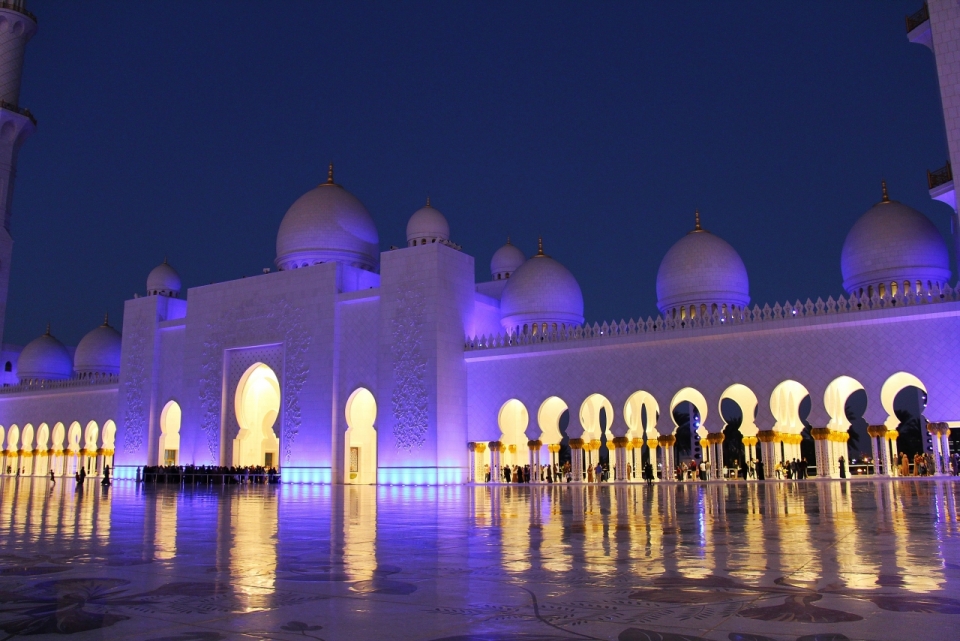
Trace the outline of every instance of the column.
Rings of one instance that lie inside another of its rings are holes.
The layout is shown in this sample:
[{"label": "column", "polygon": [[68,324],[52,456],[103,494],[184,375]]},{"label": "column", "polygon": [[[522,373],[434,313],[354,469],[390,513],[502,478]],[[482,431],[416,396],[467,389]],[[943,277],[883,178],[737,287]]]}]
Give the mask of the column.
[{"label": "column", "polygon": [[616,464],[614,477],[616,481],[623,481],[627,480],[626,471],[626,460],[627,446],[630,440],[625,437],[615,437],[613,441]]},{"label": "column", "polygon": [[491,455],[491,482],[496,482],[498,483],[503,481],[501,466],[501,456],[502,443],[499,441],[493,441],[489,443]]},{"label": "column", "polygon": [[569,443],[571,450],[571,467],[572,483],[583,483],[583,451],[585,444],[583,439],[570,439]]},{"label": "column", "polygon": [[828,428],[811,428],[811,434],[815,442],[815,452],[817,476],[821,478],[828,478],[831,476],[830,471],[830,460],[831,456],[829,439],[831,430]]},{"label": "column", "polygon": [[882,443],[887,451],[887,460],[889,461],[888,476],[899,476],[899,463],[897,453],[896,440],[898,436],[897,430],[888,430],[884,436]]},{"label": "column", "polygon": [[928,422],[926,427],[927,431],[931,436],[932,451],[932,455],[934,462],[934,474],[938,476],[943,475],[943,464],[942,443],[941,436],[942,432],[941,423]]},{"label": "column", "polygon": [[485,478],[484,461],[484,454],[488,444],[481,442],[477,442],[475,445],[475,464],[474,462],[476,476],[474,478],[474,482],[486,482]]},{"label": "column", "polygon": [[940,436],[941,442],[941,447],[944,458],[944,474],[951,474],[950,461],[951,456],[949,442],[950,427],[944,423],[944,427]]},{"label": "column", "polygon": [[709,437],[712,442],[713,453],[711,458],[714,463],[713,468],[714,469],[713,478],[720,480],[724,478],[723,471],[725,463],[723,453],[723,444],[726,436],[722,433],[713,434]]},{"label": "column", "polygon": [[657,455],[658,439],[650,438],[646,442],[648,449],[648,459],[642,463],[646,464],[649,463],[654,482],[658,481],[657,471]]},{"label": "column", "polygon": [[758,431],[757,438],[760,443],[764,475],[765,479],[771,479],[775,478],[776,454],[776,445],[775,441],[776,437],[776,433],[772,430]]},{"label": "column", "polygon": [[476,442],[467,442],[468,456],[468,473],[467,482],[472,483],[476,482],[477,475],[476,468]]},{"label": "column", "polygon": [[873,458],[874,475],[881,475],[881,465],[884,449],[880,445],[878,441],[886,433],[886,427],[883,425],[869,425],[867,431],[871,444],[871,450]]},{"label": "column", "polygon": [[673,447],[676,442],[676,436],[672,434],[658,437],[661,453],[662,451],[662,469],[663,479],[672,481],[675,480],[675,470],[674,451]]},{"label": "column", "polygon": [[540,453],[542,446],[542,442],[539,440],[528,440],[527,444],[529,452],[530,478],[532,483],[540,483]]}]

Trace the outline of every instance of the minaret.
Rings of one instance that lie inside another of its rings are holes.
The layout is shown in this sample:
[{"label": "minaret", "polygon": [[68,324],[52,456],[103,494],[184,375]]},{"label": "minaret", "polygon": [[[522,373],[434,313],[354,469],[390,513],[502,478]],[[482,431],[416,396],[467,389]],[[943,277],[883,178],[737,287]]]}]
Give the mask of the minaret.
[{"label": "minaret", "polygon": [[35,130],[36,122],[30,111],[19,106],[19,97],[25,45],[37,30],[36,17],[26,9],[26,0],[7,0],[0,5],[0,219],[2,223],[0,230],[0,343],[2,343],[9,285],[13,241],[10,231],[13,193],[17,156],[21,145]]},{"label": "minaret", "polygon": [[907,38],[912,42],[925,45],[933,51],[938,78],[949,153],[948,165],[934,172],[928,172],[928,185],[931,197],[951,206],[954,211],[951,223],[956,257],[960,257],[960,223],[951,167],[960,167],[960,86],[960,5],[954,0],[929,0],[922,4],[917,12],[906,19]]}]

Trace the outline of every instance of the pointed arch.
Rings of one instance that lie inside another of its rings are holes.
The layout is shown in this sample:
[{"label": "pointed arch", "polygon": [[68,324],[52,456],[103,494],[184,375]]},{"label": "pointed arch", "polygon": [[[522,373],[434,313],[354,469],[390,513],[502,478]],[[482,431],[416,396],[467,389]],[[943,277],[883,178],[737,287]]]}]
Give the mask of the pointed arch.
[{"label": "pointed arch", "polygon": [[348,427],[345,436],[345,471],[344,482],[348,484],[374,484],[377,480],[377,432],[375,426],[377,411],[377,405],[374,395],[367,388],[359,387],[350,394],[345,407],[345,416]]}]

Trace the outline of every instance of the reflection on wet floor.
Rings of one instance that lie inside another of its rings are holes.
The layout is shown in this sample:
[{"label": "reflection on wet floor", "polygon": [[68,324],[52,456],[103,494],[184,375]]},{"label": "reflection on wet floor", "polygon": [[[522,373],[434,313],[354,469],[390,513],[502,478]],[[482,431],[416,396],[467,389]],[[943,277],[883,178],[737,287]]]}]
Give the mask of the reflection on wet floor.
[{"label": "reflection on wet floor", "polygon": [[187,489],[119,483],[110,488],[7,478],[0,487],[0,535],[5,544],[0,557],[0,628],[10,634],[76,634],[75,638],[165,639],[259,637],[444,639],[472,633],[482,638],[643,638],[643,634],[674,632],[695,639],[796,639],[809,634],[841,634],[850,639],[955,639],[960,628],[960,537],[956,505],[959,486],[950,481],[806,482],[712,484],[386,487],[295,485]]}]

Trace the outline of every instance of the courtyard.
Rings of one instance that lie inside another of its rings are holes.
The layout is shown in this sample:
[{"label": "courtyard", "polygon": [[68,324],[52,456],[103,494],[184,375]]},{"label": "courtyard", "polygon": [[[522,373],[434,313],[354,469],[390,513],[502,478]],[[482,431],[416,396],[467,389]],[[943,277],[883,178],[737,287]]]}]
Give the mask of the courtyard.
[{"label": "courtyard", "polygon": [[214,640],[225,639],[412,639],[421,640],[701,639],[743,641],[957,639],[960,625],[960,535],[957,518],[957,483],[924,479],[583,486],[402,486],[258,485],[193,489],[120,481],[108,489],[89,482],[79,491],[73,482],[3,478],[0,524],[0,627],[8,638],[69,635],[70,639]]}]

